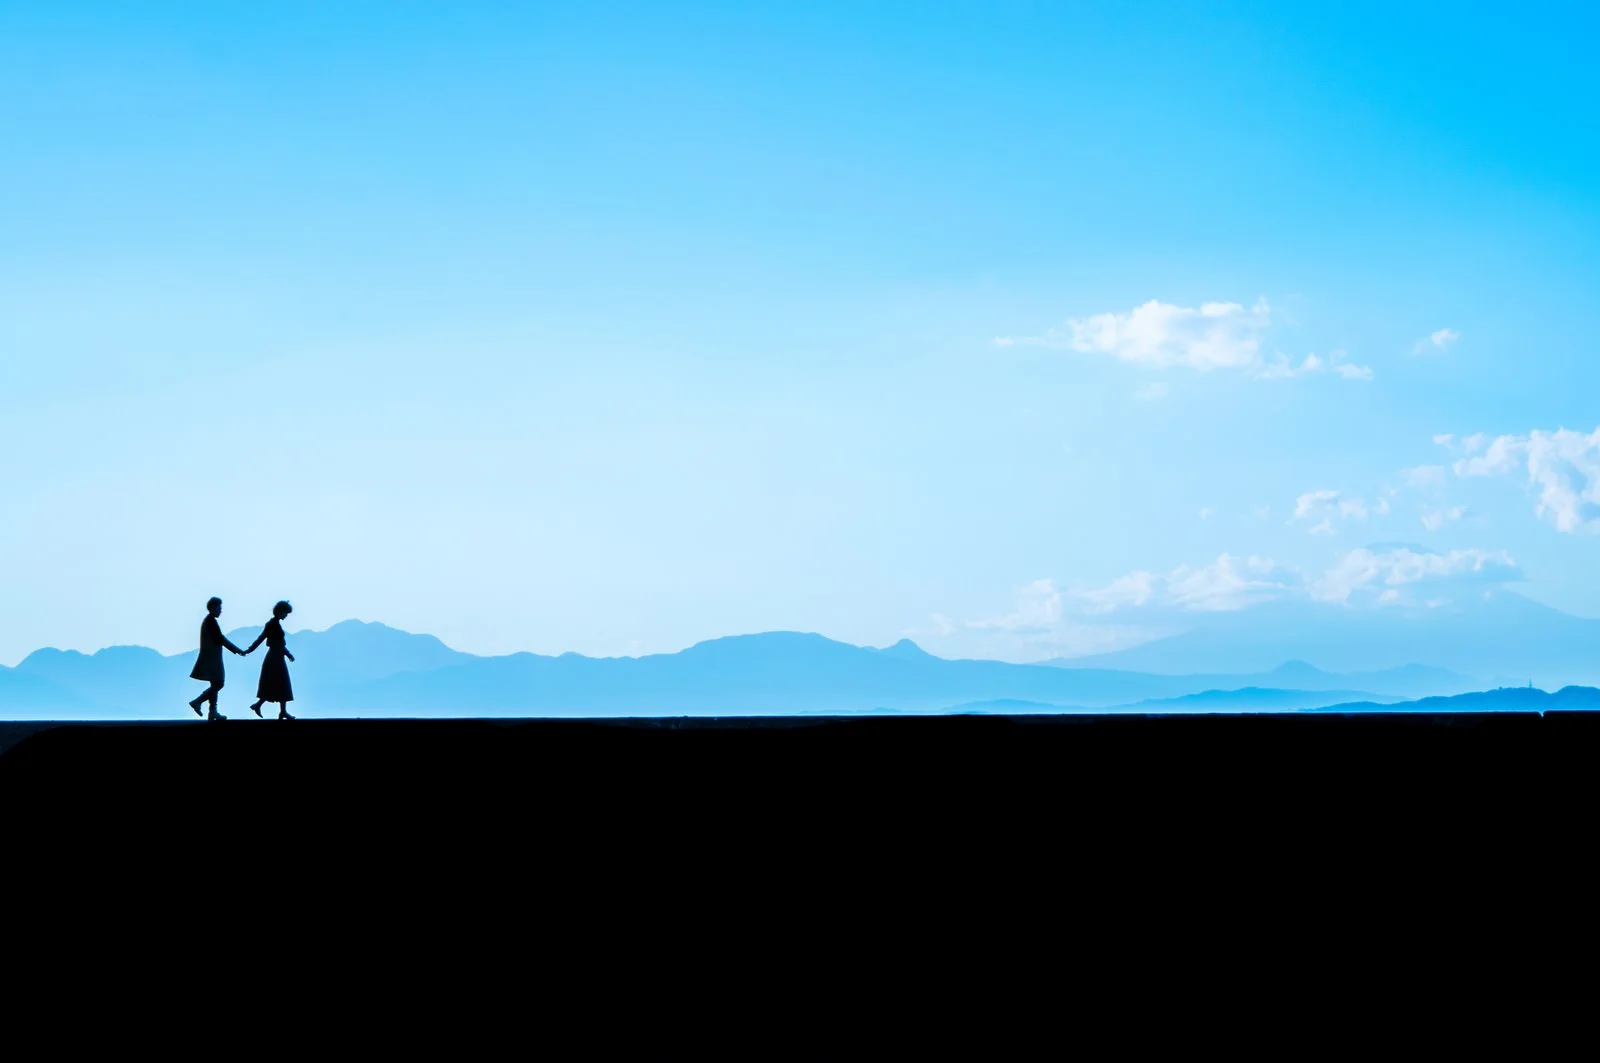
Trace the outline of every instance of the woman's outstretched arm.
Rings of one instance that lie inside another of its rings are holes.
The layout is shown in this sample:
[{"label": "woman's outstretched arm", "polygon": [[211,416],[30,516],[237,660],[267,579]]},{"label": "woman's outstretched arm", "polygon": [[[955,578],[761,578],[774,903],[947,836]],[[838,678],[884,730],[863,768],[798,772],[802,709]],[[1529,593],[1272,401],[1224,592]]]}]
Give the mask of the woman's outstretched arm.
[{"label": "woman's outstretched arm", "polygon": [[259,636],[254,640],[246,650],[242,651],[245,655],[254,651],[262,642],[266,637],[265,627]]}]

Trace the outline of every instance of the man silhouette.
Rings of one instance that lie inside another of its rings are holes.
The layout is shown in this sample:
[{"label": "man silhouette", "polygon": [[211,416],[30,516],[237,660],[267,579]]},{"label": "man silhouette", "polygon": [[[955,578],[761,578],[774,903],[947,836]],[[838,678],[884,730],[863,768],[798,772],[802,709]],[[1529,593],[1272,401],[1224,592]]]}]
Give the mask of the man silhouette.
[{"label": "man silhouette", "polygon": [[244,654],[239,648],[228,640],[222,631],[219,621],[223,604],[221,598],[213,597],[207,602],[207,616],[202,622],[198,657],[190,677],[209,683],[206,690],[189,704],[197,715],[201,715],[201,703],[209,703],[209,711],[204,717],[208,720],[223,720],[227,718],[217,711],[218,694],[225,681],[222,651],[224,647],[236,654]]}]

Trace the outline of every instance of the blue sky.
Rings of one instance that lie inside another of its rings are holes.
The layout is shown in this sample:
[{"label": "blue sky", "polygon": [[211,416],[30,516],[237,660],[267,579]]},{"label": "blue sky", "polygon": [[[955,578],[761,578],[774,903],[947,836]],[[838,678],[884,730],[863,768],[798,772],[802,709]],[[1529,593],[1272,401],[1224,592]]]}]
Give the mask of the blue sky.
[{"label": "blue sky", "polygon": [[204,598],[220,593],[238,625],[288,596],[306,627],[358,616],[431,633],[472,652],[645,653],[744,630],[801,629],[876,645],[910,634],[934,652],[1028,659],[1111,648],[1181,624],[1186,614],[1296,596],[1341,609],[1440,604],[1470,575],[1581,615],[1600,616],[1600,412],[1589,305],[1600,286],[1600,78],[1586,53],[1600,18],[1585,5],[1187,5],[903,4],[46,4],[0,3],[0,663],[40,646],[190,645]]}]

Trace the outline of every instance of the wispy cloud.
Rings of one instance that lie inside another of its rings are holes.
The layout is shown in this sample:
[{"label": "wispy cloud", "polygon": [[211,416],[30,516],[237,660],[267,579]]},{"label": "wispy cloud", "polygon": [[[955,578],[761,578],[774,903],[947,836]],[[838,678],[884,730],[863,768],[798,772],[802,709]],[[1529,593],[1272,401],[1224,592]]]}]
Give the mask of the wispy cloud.
[{"label": "wispy cloud", "polygon": [[1458,477],[1494,477],[1525,471],[1529,487],[1537,491],[1536,515],[1550,522],[1561,532],[1600,532],[1600,427],[1588,435],[1563,428],[1552,431],[1534,430],[1525,435],[1502,435],[1485,444],[1481,433],[1463,442],[1460,449],[1466,455],[1452,465]]},{"label": "wispy cloud", "polygon": [[[1260,556],[1219,555],[1213,562],[1198,566],[1180,565],[1164,574],[1138,569],[1096,588],[1062,590],[1053,579],[1040,579],[1018,588],[1013,611],[961,625],[970,634],[981,634],[985,647],[1011,659],[1037,660],[1044,656],[1103,652],[1187,629],[1198,614],[1236,612],[1274,602],[1321,603],[1328,607],[1386,608],[1396,606],[1434,606],[1449,603],[1453,589],[1480,591],[1486,586],[1523,579],[1514,559],[1504,550],[1467,549],[1439,552],[1411,543],[1373,544],[1343,552],[1329,568],[1313,573]],[[935,616],[936,629],[922,635],[952,636],[954,626],[947,617]]]},{"label": "wispy cloud", "polygon": [[1272,601],[1293,600],[1376,607],[1441,601],[1453,585],[1515,582],[1524,578],[1514,559],[1505,550],[1461,549],[1441,553],[1416,544],[1392,543],[1361,547],[1344,552],[1331,567],[1315,575],[1256,556],[1244,558],[1223,554],[1214,563],[1194,568],[1182,566],[1163,576],[1140,570],[1100,588],[1071,594],[1091,614],[1236,611]]},{"label": "wispy cloud", "polygon": [[[1151,300],[1126,312],[1108,312],[1070,321],[1039,336],[996,337],[993,342],[1002,347],[1029,346],[1105,355],[1149,369],[1187,368],[1202,372],[1223,369],[1243,370],[1263,379],[1286,379],[1323,372],[1352,380],[1371,380],[1372,369],[1348,363],[1342,351],[1325,358],[1309,353],[1297,365],[1280,353],[1272,363],[1262,361],[1261,336],[1272,324],[1272,310],[1265,297],[1248,307],[1234,302],[1208,302],[1192,308]],[[1167,395],[1164,387],[1136,393],[1144,402]]]},{"label": "wispy cloud", "polygon": [[1062,619],[1062,595],[1051,579],[1039,579],[1019,589],[1017,610],[1000,616],[968,621],[966,627],[981,630],[994,630],[1016,633],[1037,633],[1047,630]]},{"label": "wispy cloud", "polygon": [[1290,525],[1303,522],[1311,523],[1310,533],[1316,535],[1335,534],[1339,522],[1350,520],[1364,521],[1373,516],[1383,516],[1389,514],[1390,506],[1386,498],[1371,504],[1361,497],[1347,497],[1337,490],[1324,489],[1303,493],[1297,497],[1294,511],[1288,522]]},{"label": "wispy cloud", "polygon": [[1122,577],[1101,588],[1076,591],[1073,595],[1089,614],[1105,614],[1128,608],[1154,605],[1189,611],[1233,611],[1258,602],[1280,597],[1293,590],[1293,574],[1269,559],[1255,556],[1240,558],[1225,553],[1209,564],[1197,567],[1180,565],[1164,576],[1141,570]]},{"label": "wispy cloud", "polygon": [[1285,379],[1322,373],[1330,373],[1348,380],[1370,381],[1374,376],[1370,367],[1353,365],[1344,360],[1345,352],[1334,352],[1327,360],[1314,353],[1306,355],[1298,366],[1294,365],[1288,357],[1281,354],[1277,355],[1275,360],[1264,365],[1256,374],[1260,379]]},{"label": "wispy cloud", "polygon": [[1454,434],[1448,433],[1439,434],[1432,437],[1434,443],[1446,449],[1455,454],[1470,456],[1482,450],[1489,441],[1487,434],[1479,432],[1465,437],[1458,437]]},{"label": "wispy cloud", "polygon": [[1403,544],[1360,548],[1349,551],[1323,575],[1306,585],[1311,597],[1322,601],[1348,604],[1354,595],[1365,593],[1383,604],[1402,600],[1404,590],[1415,584],[1460,581],[1503,583],[1522,579],[1521,573],[1512,557],[1504,550],[1463,549],[1440,553],[1416,546]]},{"label": "wispy cloud", "polygon": [[1415,342],[1412,349],[1413,354],[1435,353],[1444,351],[1460,339],[1460,332],[1450,328],[1442,328]]},{"label": "wispy cloud", "polygon": [[1119,604],[1139,605],[1146,600],[1150,591],[1138,578],[1121,581],[1113,595],[1115,603],[1104,609],[1081,608],[1074,598],[1071,616],[1065,606],[1065,597],[1052,579],[1038,579],[1017,589],[1014,610],[1000,615],[967,621],[958,632],[947,616],[935,615],[934,630],[906,634],[941,639],[952,637],[987,656],[1007,660],[1032,661],[1063,655],[1072,656],[1108,652],[1174,632],[1168,627],[1151,627],[1144,623],[1111,623],[1086,615],[1113,611]]},{"label": "wispy cloud", "polygon": [[1250,368],[1259,362],[1260,333],[1270,325],[1271,311],[1266,299],[1260,299],[1250,308],[1231,302],[1208,302],[1195,309],[1151,300],[1125,313],[1105,313],[1068,321],[1065,326],[1034,337],[997,337],[994,342],[1002,346],[1025,345],[1062,349],[1091,354],[1106,354],[1130,363],[1152,368],[1185,367],[1201,371],[1223,368]]},{"label": "wispy cloud", "polygon": [[1425,511],[1420,518],[1422,524],[1428,531],[1436,531],[1445,524],[1463,519],[1470,512],[1467,506],[1461,505],[1451,507]]},{"label": "wispy cloud", "polygon": [[1405,486],[1418,490],[1430,490],[1443,486],[1447,471],[1444,465],[1420,465],[1400,470],[1400,477]]},{"label": "wispy cloud", "polygon": [[1117,608],[1144,606],[1157,594],[1163,578],[1147,571],[1139,570],[1114,580],[1105,587],[1075,592],[1075,597],[1085,603],[1085,611],[1092,614],[1114,612]]},{"label": "wispy cloud", "polygon": [[1202,611],[1234,611],[1256,603],[1281,597],[1288,586],[1282,569],[1269,559],[1252,556],[1240,559],[1223,553],[1215,562],[1192,569],[1182,565],[1166,577],[1166,590],[1172,604],[1181,608]]}]

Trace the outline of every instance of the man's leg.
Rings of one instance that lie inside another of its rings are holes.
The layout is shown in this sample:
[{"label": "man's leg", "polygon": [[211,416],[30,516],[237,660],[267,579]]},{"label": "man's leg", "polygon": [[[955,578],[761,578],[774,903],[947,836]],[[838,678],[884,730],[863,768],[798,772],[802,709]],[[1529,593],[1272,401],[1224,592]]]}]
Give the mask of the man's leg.
[{"label": "man's leg", "polygon": [[199,696],[188,703],[198,716],[201,712],[201,705],[209,703],[211,711],[215,712],[218,688],[215,684],[211,684]]}]

